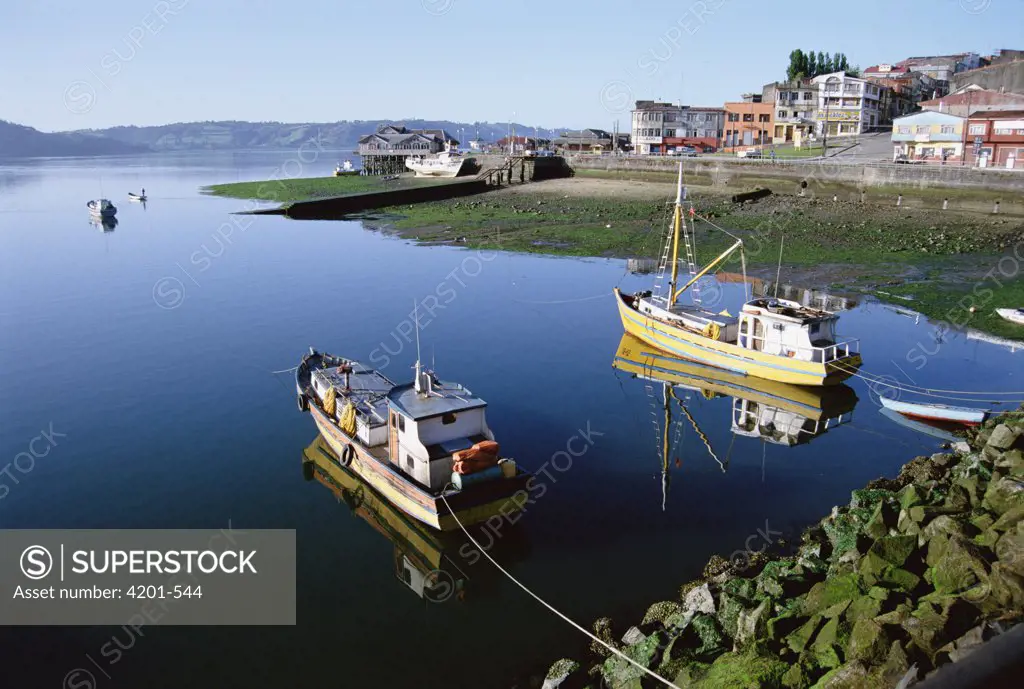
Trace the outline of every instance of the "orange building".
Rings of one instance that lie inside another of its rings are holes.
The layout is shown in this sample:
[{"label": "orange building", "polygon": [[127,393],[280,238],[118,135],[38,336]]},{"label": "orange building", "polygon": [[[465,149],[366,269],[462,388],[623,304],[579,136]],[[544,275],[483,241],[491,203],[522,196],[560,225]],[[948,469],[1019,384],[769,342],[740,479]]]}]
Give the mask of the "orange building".
[{"label": "orange building", "polygon": [[723,125],[723,150],[730,151],[742,150],[747,147],[767,145],[772,142],[774,123],[774,103],[743,101],[741,102],[728,102],[724,104],[725,118]]}]

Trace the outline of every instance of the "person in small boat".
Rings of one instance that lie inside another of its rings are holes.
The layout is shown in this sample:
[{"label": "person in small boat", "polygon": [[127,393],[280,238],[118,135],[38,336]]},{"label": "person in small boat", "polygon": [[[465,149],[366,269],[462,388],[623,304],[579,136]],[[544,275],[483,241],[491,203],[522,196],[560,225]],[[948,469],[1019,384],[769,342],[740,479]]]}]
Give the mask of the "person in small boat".
[{"label": "person in small boat", "polygon": [[144,188],[142,188],[141,191],[141,196],[144,197],[146,196],[146,193]]}]

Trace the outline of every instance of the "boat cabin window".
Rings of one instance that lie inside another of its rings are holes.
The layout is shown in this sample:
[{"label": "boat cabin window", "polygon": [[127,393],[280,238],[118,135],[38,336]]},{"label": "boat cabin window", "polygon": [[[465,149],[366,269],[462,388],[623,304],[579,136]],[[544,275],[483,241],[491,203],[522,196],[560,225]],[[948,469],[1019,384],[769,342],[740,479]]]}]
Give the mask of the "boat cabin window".
[{"label": "boat cabin window", "polygon": [[398,428],[400,431],[404,432],[405,428],[404,417],[399,414],[392,412],[392,425]]},{"label": "boat cabin window", "polygon": [[456,414],[449,412],[443,414],[441,418],[442,424],[447,425],[455,423],[456,419]]}]

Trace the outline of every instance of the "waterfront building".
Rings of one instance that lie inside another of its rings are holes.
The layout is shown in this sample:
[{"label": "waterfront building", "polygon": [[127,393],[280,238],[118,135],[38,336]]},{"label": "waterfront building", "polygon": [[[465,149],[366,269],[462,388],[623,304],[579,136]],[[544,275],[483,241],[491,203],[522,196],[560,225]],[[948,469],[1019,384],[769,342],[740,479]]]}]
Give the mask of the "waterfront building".
[{"label": "waterfront building", "polygon": [[734,151],[740,148],[766,145],[772,142],[775,102],[763,102],[761,94],[747,95],[743,101],[725,103],[723,108],[725,115],[723,135],[723,150]]},{"label": "waterfront building", "polygon": [[682,147],[692,147],[704,151],[718,149],[721,145],[724,116],[724,110],[718,107],[694,106],[643,100],[637,100],[632,115],[631,137],[635,153],[640,154],[669,154]]},{"label": "waterfront building", "polygon": [[862,78],[854,77],[843,71],[813,77],[813,82],[818,85],[818,101],[815,118],[817,123],[816,132],[818,136],[823,136],[826,132],[829,137],[835,136],[856,135],[871,131],[890,121],[888,112],[883,109],[887,88]]},{"label": "waterfront building", "polygon": [[762,94],[762,102],[774,102],[774,112],[772,138],[773,144],[792,143],[799,146],[814,130],[818,99],[817,95],[818,85],[809,79],[802,79],[797,81],[779,82],[765,85]]},{"label": "waterfront building", "polygon": [[992,90],[971,85],[936,99],[927,100],[920,103],[921,109],[947,113],[964,117],[980,110],[1024,109],[1024,94]]},{"label": "waterfront building", "polygon": [[960,53],[951,55],[937,56],[923,56],[911,57],[896,63],[896,67],[903,67],[915,72],[923,74],[934,80],[936,84],[937,96],[941,96],[948,93],[953,75],[964,71],[976,69],[982,66],[984,60],[976,53]]},{"label": "waterfront building", "polygon": [[968,130],[965,160],[967,164],[982,167],[996,167],[1012,169],[1024,169],[1024,107],[975,111],[968,119]]},{"label": "waterfront building", "polygon": [[621,150],[623,144],[621,136],[617,142],[612,133],[599,129],[590,129],[563,131],[560,136],[555,138],[552,143],[557,151],[598,154],[610,152],[617,148]]},{"label": "waterfront building", "polygon": [[426,129],[410,130],[403,126],[390,124],[380,126],[377,131],[359,139],[357,152],[362,158],[362,167],[369,174],[397,174],[406,172],[405,159],[409,156],[419,156],[438,153],[449,147],[457,147],[460,143],[446,131],[439,129]]},{"label": "waterfront building", "polygon": [[893,123],[891,139],[894,146],[893,157],[894,161],[902,157],[915,161],[959,164],[963,150],[965,118],[933,111],[923,111],[895,119]]}]

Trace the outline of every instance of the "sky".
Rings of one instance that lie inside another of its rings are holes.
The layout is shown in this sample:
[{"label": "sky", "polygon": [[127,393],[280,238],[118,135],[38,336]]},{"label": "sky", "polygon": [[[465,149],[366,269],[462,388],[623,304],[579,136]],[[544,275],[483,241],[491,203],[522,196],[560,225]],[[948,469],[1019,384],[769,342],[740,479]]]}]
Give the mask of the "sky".
[{"label": "sky", "polygon": [[1023,48],[1024,0],[864,0],[854,3],[775,4],[761,0],[388,0],[5,0],[0,15],[0,118],[48,131],[208,120],[311,122],[369,119],[435,119],[523,123],[543,127],[628,128],[634,99],[655,99],[699,105],[719,105],[783,77],[793,48],[846,54],[851,65],[868,66],[912,56],[971,51],[986,55],[999,48]]}]

